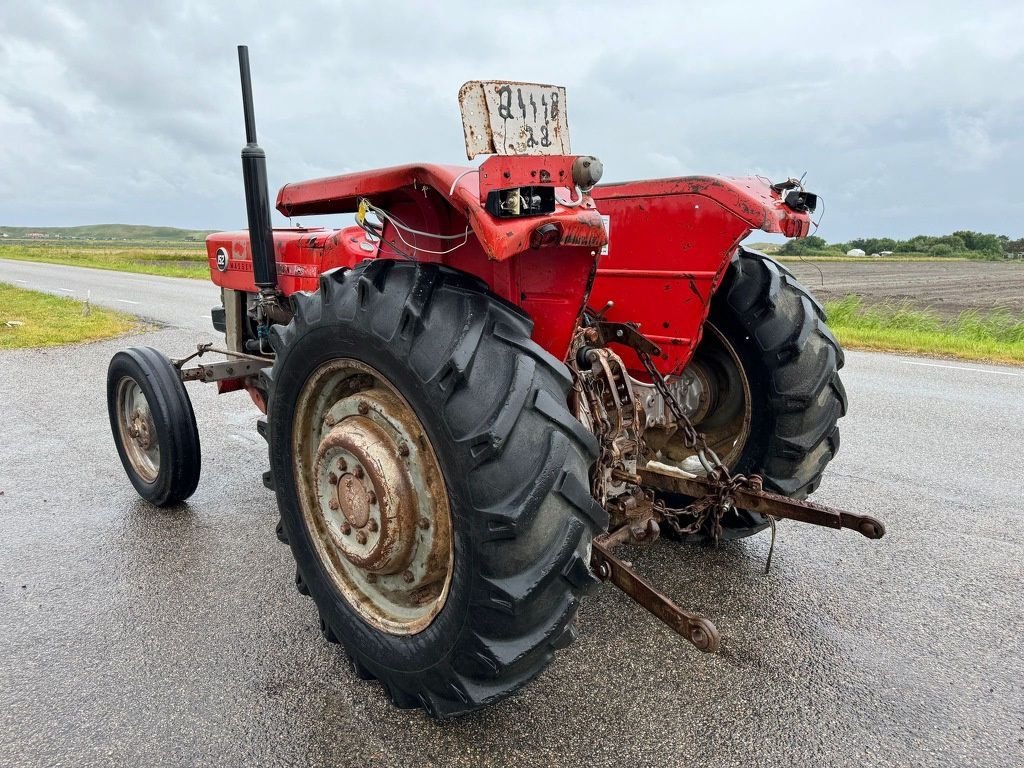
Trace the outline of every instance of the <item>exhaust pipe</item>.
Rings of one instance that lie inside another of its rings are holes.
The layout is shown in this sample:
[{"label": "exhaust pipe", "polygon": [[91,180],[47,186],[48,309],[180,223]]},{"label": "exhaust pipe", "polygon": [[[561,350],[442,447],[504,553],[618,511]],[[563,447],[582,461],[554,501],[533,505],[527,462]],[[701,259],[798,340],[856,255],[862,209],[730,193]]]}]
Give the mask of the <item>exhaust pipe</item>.
[{"label": "exhaust pipe", "polygon": [[258,146],[257,142],[253,104],[248,49],[246,45],[238,45],[238,54],[246,137],[246,145],[241,151],[241,155],[251,253],[255,283],[262,294],[276,292],[278,285],[267,177],[265,152]]}]

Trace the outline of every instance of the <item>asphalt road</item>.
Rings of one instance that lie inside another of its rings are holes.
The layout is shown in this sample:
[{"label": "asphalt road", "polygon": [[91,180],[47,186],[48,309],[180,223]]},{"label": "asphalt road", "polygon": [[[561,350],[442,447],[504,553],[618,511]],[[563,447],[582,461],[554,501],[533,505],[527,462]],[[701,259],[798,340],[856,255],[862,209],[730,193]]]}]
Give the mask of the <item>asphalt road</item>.
[{"label": "asphalt road", "polygon": [[136,315],[159,324],[208,332],[212,331],[210,315],[211,308],[220,304],[219,289],[211,282],[185,278],[174,278],[14,260],[0,259],[0,280],[16,286],[75,298]]},{"label": "asphalt road", "polygon": [[[103,392],[106,363],[113,352],[132,342],[179,354],[202,335],[190,327],[74,347],[0,354],[0,766],[106,765],[233,765],[954,766],[1024,765],[1024,590],[1021,483],[1024,474],[1024,370],[851,352],[844,378],[851,400],[840,453],[815,498],[823,502],[871,512],[888,522],[888,536],[874,543],[855,534],[782,523],[771,575],[763,575],[768,536],[703,549],[662,542],[626,555],[679,602],[713,618],[725,639],[719,656],[700,655],[610,586],[599,587],[580,608],[580,637],[537,681],[508,701],[459,721],[441,724],[391,707],[377,684],[356,680],[337,648],[321,641],[313,604],[294,590],[291,554],[274,537],[274,497],[260,483],[267,452],[254,427],[256,412],[244,393],[218,397],[210,387],[189,385],[203,440],[204,476],[189,504],[161,512],[139,501],[123,474],[109,435]],[[209,292],[188,284],[175,295],[165,280],[117,275],[150,318],[149,297],[178,302],[186,324],[209,307]]]}]

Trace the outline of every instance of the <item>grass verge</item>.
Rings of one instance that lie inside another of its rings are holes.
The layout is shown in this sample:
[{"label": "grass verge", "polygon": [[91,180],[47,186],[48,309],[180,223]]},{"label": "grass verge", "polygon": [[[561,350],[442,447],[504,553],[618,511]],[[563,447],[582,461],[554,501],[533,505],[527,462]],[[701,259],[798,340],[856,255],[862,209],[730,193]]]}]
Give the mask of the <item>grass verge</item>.
[{"label": "grass verge", "polygon": [[843,299],[827,303],[828,324],[843,345],[850,348],[910,353],[1024,365],[1024,318],[1002,311],[982,313],[973,310],[961,313],[955,320],[944,320],[928,310],[915,309],[907,304],[883,304],[868,306],[857,296],[848,296]]},{"label": "grass verge", "polygon": [[174,277],[209,279],[209,268],[206,253],[202,244],[194,245],[165,244],[148,246],[134,245],[71,245],[47,243],[34,244],[0,244],[0,259],[8,259],[59,264]]},{"label": "grass verge", "polygon": [[138,323],[134,317],[110,310],[91,306],[70,298],[53,296],[0,283],[0,350],[50,346],[103,339],[126,333],[136,327]]}]

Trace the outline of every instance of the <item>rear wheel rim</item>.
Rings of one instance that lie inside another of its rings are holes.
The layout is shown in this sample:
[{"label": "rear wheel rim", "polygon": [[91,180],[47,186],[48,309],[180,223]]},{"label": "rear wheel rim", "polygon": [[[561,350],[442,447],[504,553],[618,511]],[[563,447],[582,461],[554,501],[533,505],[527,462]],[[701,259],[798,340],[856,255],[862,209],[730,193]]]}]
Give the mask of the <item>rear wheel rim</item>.
[{"label": "rear wheel rim", "polygon": [[363,620],[382,631],[397,635],[412,635],[425,629],[443,608],[449,591],[454,559],[451,519],[446,484],[431,443],[412,407],[382,373],[360,361],[344,358],[325,362],[310,375],[298,398],[293,427],[292,446],[293,468],[303,521],[329,582]]},{"label": "rear wheel rim", "polygon": [[151,410],[145,394],[136,380],[130,377],[123,377],[118,383],[116,393],[116,409],[120,441],[132,468],[143,481],[150,484],[155,482],[159,473],[160,461],[160,450],[158,437]]},{"label": "rear wheel rim", "polygon": [[[734,468],[742,455],[750,436],[752,421],[752,395],[750,382],[738,352],[725,335],[711,323],[706,323],[704,335],[691,364],[705,389],[698,412],[693,420],[695,429],[704,434],[708,445],[728,467]],[[696,455],[680,456],[679,464],[686,470],[706,474]]]}]

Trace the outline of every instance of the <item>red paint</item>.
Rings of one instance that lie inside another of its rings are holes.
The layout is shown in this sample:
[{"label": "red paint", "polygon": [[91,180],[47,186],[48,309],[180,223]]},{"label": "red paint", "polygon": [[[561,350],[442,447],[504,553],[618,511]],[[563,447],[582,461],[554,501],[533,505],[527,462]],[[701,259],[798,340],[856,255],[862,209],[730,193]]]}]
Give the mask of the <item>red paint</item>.
[{"label": "red paint", "polygon": [[[491,157],[477,170],[437,165],[408,165],[284,185],[278,194],[277,209],[288,217],[355,212],[363,196],[414,229],[441,235],[466,235],[465,244],[448,254],[439,254],[461,241],[405,234],[404,239],[388,224],[381,242],[371,242],[359,227],[279,229],[274,234],[281,292],[316,291],[320,272],[340,266],[353,266],[368,258],[412,259],[445,264],[482,278],[498,295],[523,308],[535,320],[534,340],[561,360],[565,357],[579,313],[585,303],[597,310],[613,300],[609,320],[634,322],[664,350],[658,367],[667,373],[682,369],[697,344],[712,296],[737,245],[755,228],[795,236],[807,235],[810,215],[790,210],[766,180],[690,177],[597,186],[583,207],[558,207],[553,214],[519,219],[495,219],[481,205],[482,189],[541,184],[541,171],[548,171],[551,186],[562,187],[558,174],[571,173],[572,157]],[[255,291],[247,231],[217,233],[206,238],[213,282],[223,287]],[[531,234],[544,224],[557,224],[561,232],[558,244],[531,250]],[[609,255],[597,257],[606,240],[600,215],[610,216]],[[216,266],[216,251],[222,246],[229,251],[228,269],[222,273]],[[625,354],[630,370],[639,370],[637,359]],[[597,275],[588,294],[596,260]]]},{"label": "red paint", "polygon": [[[615,304],[607,313],[608,320],[640,323],[640,330],[661,346],[664,354],[657,367],[665,373],[676,372],[686,365],[698,341],[712,296],[737,245],[754,229],[777,233],[793,232],[803,237],[809,230],[810,216],[788,208],[766,180],[754,178],[687,177],[598,186],[592,193],[600,213],[610,216],[610,242],[607,256],[602,257],[589,304],[598,310],[610,300]],[[631,351],[617,348],[635,376],[643,369]]]}]

